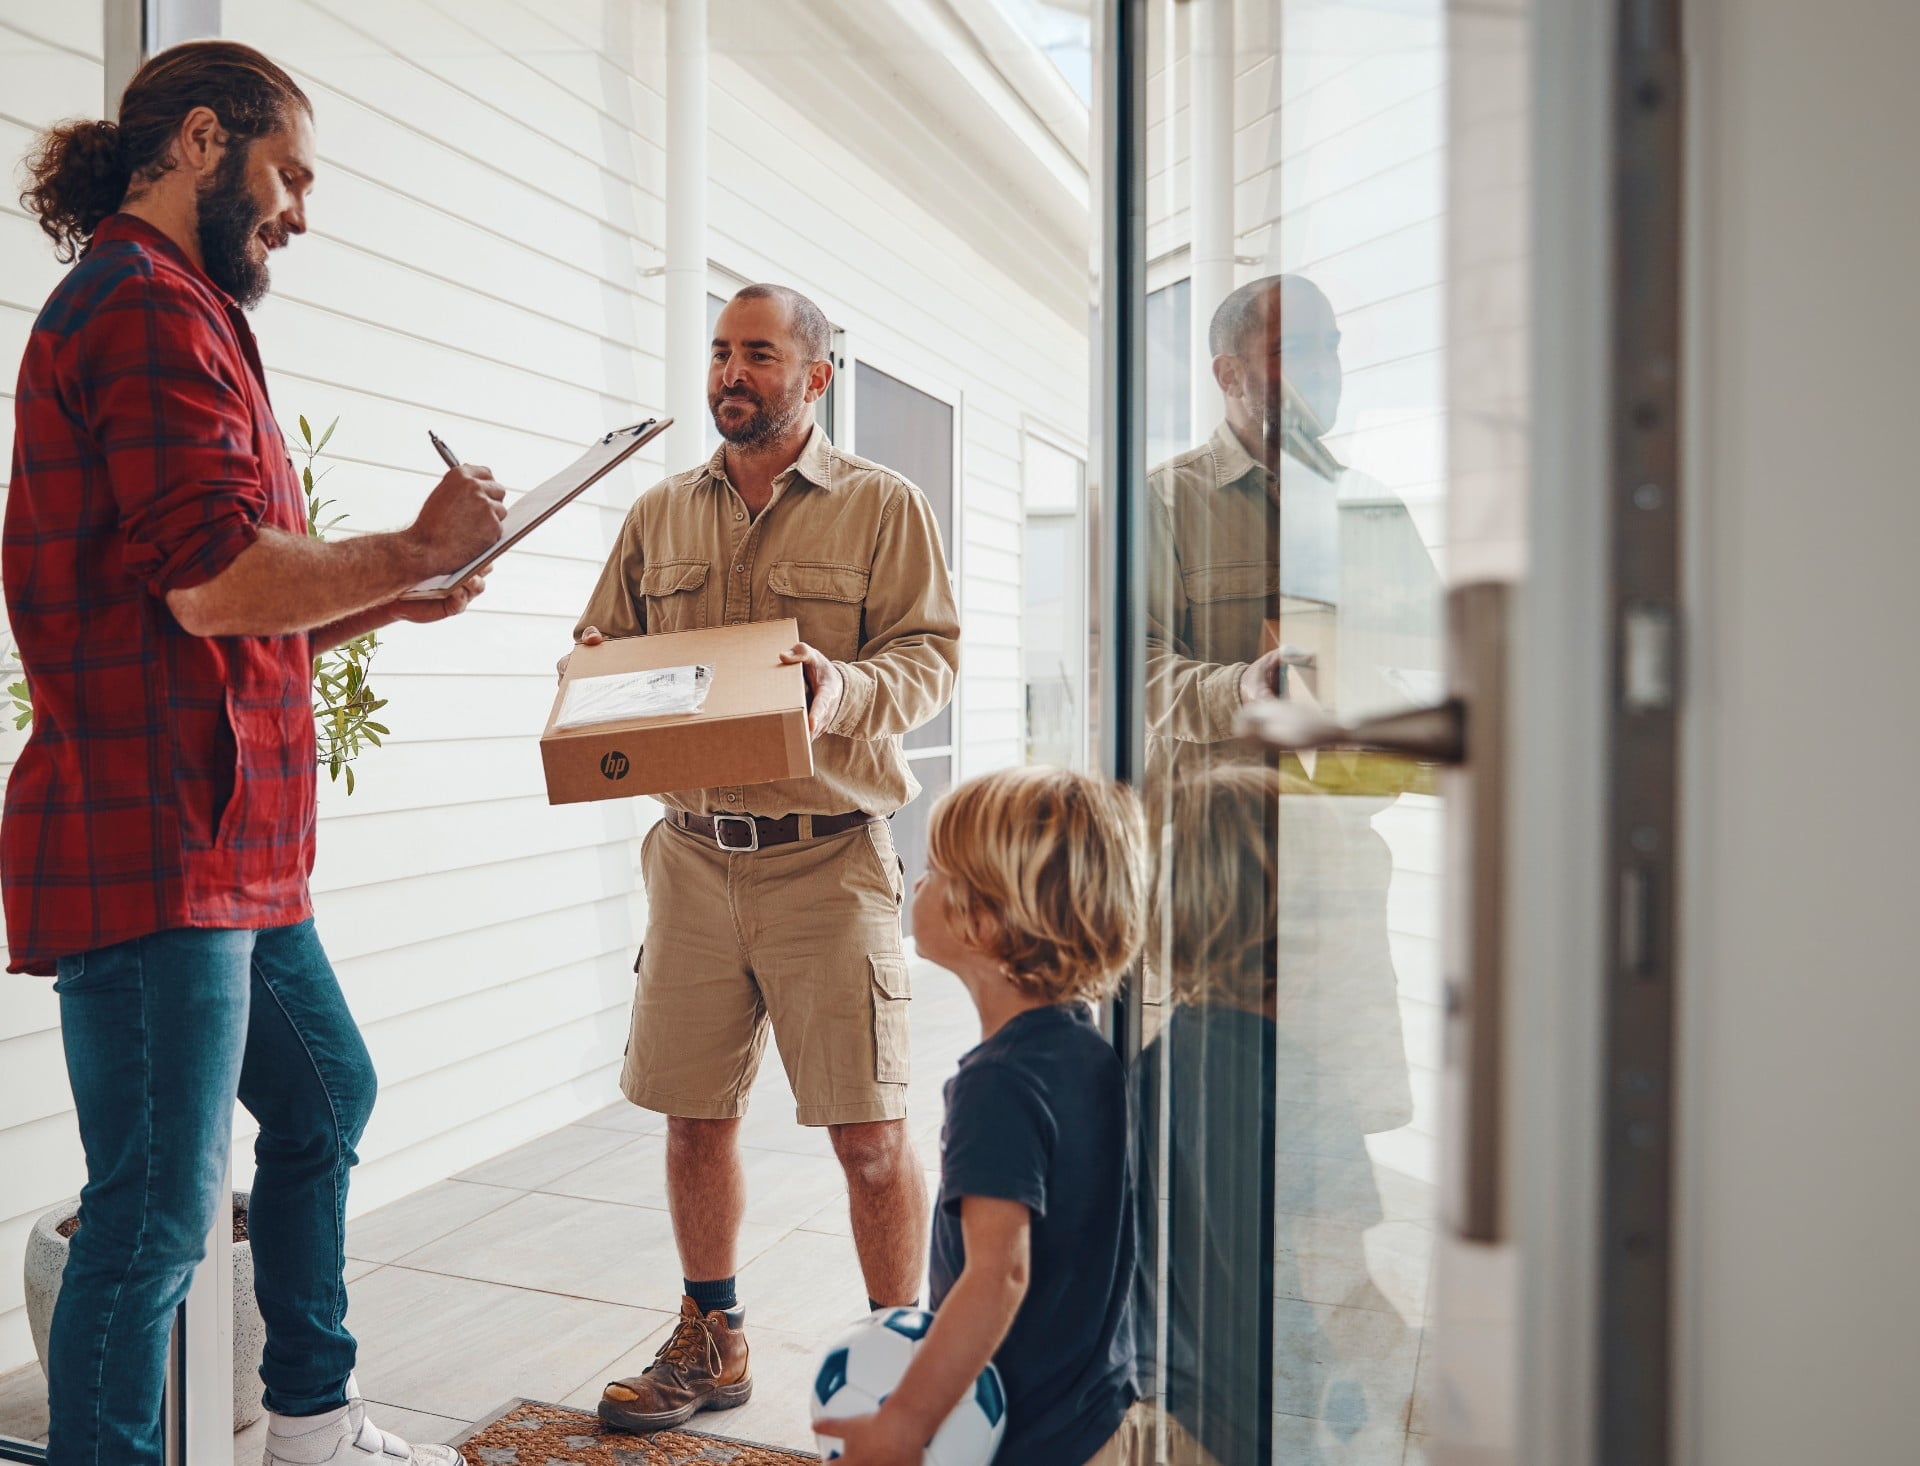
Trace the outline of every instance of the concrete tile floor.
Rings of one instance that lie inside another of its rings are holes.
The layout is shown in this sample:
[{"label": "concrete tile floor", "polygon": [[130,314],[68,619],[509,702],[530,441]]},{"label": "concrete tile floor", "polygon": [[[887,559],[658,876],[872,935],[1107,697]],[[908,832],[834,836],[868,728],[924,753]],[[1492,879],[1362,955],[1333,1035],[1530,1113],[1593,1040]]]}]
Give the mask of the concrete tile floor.
[{"label": "concrete tile floor", "polygon": [[[529,1396],[591,1409],[605,1381],[642,1370],[670,1327],[681,1289],[662,1182],[664,1120],[617,1100],[597,1113],[356,1220],[350,1230],[351,1326],[361,1342],[360,1382],[380,1424],[419,1442],[451,1440],[510,1399]],[[1431,1190],[1408,1176],[1378,1176],[1391,1221],[1369,1230],[1363,1258],[1337,1225],[1349,1179],[1339,1166],[1319,1159],[1284,1167],[1282,1186],[1294,1215],[1286,1250],[1301,1298],[1279,1302],[1276,1438],[1299,1460],[1390,1466],[1425,1460],[1425,1412],[1415,1398],[1430,1247]],[[784,1075],[770,1050],[745,1128],[749,1205],[740,1272],[755,1351],[756,1397],[741,1410],[699,1417],[697,1423],[718,1433],[811,1449],[805,1392],[820,1344],[864,1310],[864,1291],[850,1238],[843,1184],[824,1131],[798,1128]],[[942,1083],[978,1036],[970,1004],[949,975],[917,968],[910,1124],[934,1185]],[[34,1440],[45,1432],[44,1383],[32,1365],[0,1379],[0,1432]],[[264,1421],[235,1437],[235,1466],[260,1461]],[[1331,1408],[1322,1390],[1343,1375],[1354,1398]]]}]

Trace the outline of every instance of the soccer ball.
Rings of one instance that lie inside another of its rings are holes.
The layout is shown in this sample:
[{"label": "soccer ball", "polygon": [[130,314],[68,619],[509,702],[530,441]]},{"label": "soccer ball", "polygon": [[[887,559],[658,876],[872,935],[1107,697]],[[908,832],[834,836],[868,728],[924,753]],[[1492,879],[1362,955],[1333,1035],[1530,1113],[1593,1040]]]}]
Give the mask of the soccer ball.
[{"label": "soccer ball", "polygon": [[[897,1386],[933,1322],[933,1315],[923,1310],[902,1307],[879,1310],[855,1324],[828,1346],[817,1369],[810,1402],[813,1422],[873,1414]],[[1006,1398],[998,1372],[990,1362],[926,1447],[922,1466],[988,1466],[1005,1432]],[[815,1434],[823,1459],[831,1461],[841,1456],[840,1440]]]}]

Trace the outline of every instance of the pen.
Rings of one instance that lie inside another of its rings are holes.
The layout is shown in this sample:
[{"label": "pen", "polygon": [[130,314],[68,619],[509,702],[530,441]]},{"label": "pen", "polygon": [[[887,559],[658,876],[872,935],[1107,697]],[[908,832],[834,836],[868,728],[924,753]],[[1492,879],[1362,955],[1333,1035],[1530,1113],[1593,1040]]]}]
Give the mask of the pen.
[{"label": "pen", "polygon": [[444,441],[433,431],[429,430],[429,438],[435,450],[450,469],[457,469],[461,467],[460,461]]}]

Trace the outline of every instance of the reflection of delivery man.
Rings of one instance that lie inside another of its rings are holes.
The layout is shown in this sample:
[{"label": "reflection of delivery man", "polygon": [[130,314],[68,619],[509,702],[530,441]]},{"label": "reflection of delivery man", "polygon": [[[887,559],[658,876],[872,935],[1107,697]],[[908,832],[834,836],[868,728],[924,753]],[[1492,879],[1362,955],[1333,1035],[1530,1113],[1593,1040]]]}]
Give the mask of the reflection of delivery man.
[{"label": "reflection of delivery man", "polygon": [[[1238,288],[1216,309],[1209,331],[1213,373],[1226,399],[1226,416],[1208,441],[1156,467],[1150,475],[1148,702],[1153,734],[1178,765],[1194,757],[1176,746],[1231,743],[1239,707],[1280,687],[1313,697],[1347,719],[1424,700],[1439,665],[1438,587],[1430,558],[1400,500],[1363,475],[1342,468],[1320,441],[1338,414],[1343,384],[1336,319],[1324,294],[1303,276],[1270,276]],[[1301,669],[1281,679],[1283,662]]]},{"label": "reflection of delivery man", "polygon": [[[1164,1172],[1147,1144],[1148,1169],[1168,1198],[1166,1357],[1155,1361],[1170,1414],[1192,1453],[1174,1459],[1246,1466],[1273,1458],[1262,1394],[1261,1334],[1271,1318],[1273,1411],[1357,1428],[1399,1410],[1321,1328],[1314,1304],[1335,1303],[1398,1320],[1371,1282],[1360,1235],[1382,1217],[1364,1136],[1408,1123],[1411,1099],[1385,908],[1393,861],[1371,820],[1397,794],[1426,787],[1426,771],[1403,761],[1356,754],[1285,755],[1273,770],[1233,733],[1238,708],[1258,696],[1311,697],[1346,720],[1428,698],[1439,664],[1439,582],[1401,502],[1337,463],[1320,440],[1339,412],[1342,381],[1337,323],[1324,294],[1300,276],[1271,276],[1233,291],[1211,318],[1212,369],[1227,401],[1226,418],[1207,442],[1157,467],[1150,476],[1148,676],[1150,798],[1180,855],[1162,868],[1170,930],[1147,950],[1170,955],[1173,1013],[1139,1071],[1144,1116],[1156,1117],[1163,1094],[1171,1136]],[[1355,1283],[1347,1296],[1302,1301],[1300,1281],[1283,1263],[1303,1248],[1294,1228],[1311,1213],[1314,1250]],[[1261,1151],[1277,1157],[1272,1215],[1258,1185]],[[1254,1279],[1273,1276],[1274,1310]]]},{"label": "reflection of delivery man", "polygon": [[926,499],[899,475],[835,449],[811,417],[831,378],[827,320],[810,300],[782,287],[750,286],[732,299],[715,326],[708,399],[724,443],[707,464],[674,477],[637,500],[580,623],[580,641],[795,617],[803,640],[789,659],[805,666],[815,767],[812,778],[673,793],[642,854],[650,912],[621,1087],[632,1103],[668,1115],[667,1188],[685,1280],[682,1319],[647,1372],[605,1388],[600,1415],[625,1429],[654,1430],[746,1401],[752,1384],[733,1274],[745,1196],[737,1133],[770,1024],[797,1099],[800,1124],[827,1127],[847,1177],[854,1241],[874,1306],[913,1302],[923,1274],[928,1223],[924,1180],[904,1123],[908,1070],[907,978],[899,916],[904,880],[885,819],[919,792],[901,750],[901,735],[932,718],[953,694],[959,626],[936,525]]}]

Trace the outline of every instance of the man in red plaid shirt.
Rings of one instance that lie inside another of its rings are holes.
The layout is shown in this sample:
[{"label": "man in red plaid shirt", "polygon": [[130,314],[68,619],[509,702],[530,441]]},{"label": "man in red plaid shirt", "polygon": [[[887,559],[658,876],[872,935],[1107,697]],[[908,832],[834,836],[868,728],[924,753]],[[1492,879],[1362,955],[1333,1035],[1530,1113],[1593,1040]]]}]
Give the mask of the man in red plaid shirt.
[{"label": "man in red plaid shirt", "polygon": [[266,294],[269,253],[304,231],[315,157],[311,104],[281,68],[242,45],[202,41],[155,56],[127,87],[118,122],[67,123],[40,140],[25,200],[73,267],[39,314],[23,359],[2,559],[8,612],[35,701],[34,728],[7,787],[0,860],[12,970],[53,974],[88,1177],[49,1342],[50,1459],[61,1466],[158,1466],[163,1367],[170,1325],[218,1212],[235,1097],[260,1121],[249,1225],[266,1337],[267,1466],[459,1461],[450,1447],[410,1447],[369,1423],[350,1379],[355,1360],[342,1279],[347,1176],[376,1091],[371,1063],[313,928],[307,882],[314,854],[316,743],[310,700],[313,654],[398,619],[428,621],[459,613],[484,586],[477,576],[444,602],[400,601],[409,586],[467,563],[498,538],[504,495],[481,467],[447,472],[409,529],[323,544],[308,537],[304,498],[269,404],[260,356],[243,312]]}]

